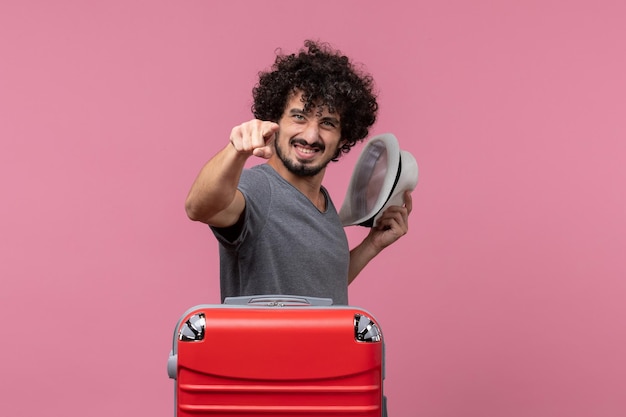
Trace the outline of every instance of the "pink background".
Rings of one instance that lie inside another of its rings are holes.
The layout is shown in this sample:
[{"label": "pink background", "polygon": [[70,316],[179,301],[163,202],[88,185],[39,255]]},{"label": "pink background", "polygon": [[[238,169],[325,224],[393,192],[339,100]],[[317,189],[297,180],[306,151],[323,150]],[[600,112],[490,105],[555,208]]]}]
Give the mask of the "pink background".
[{"label": "pink background", "polygon": [[[3,1],[0,5],[0,315],[2,367],[0,411],[1,416],[172,416],[174,383],[166,376],[166,363],[175,322],[193,304],[218,302],[217,244],[205,226],[188,221],[182,208],[186,193],[201,164],[225,144],[231,127],[250,118],[250,93],[257,72],[271,64],[276,46],[293,52],[307,37],[324,39],[362,63],[375,76],[380,92],[381,115],[373,133],[393,132],[421,164],[409,234],[369,265],[351,288],[351,303],[368,309],[381,322],[387,343],[387,390],[390,416],[459,417],[626,416],[626,217],[624,157],[626,150],[626,4],[622,1],[384,1],[349,0],[316,2],[216,0],[172,1]],[[357,155],[357,151],[329,169],[326,184],[340,206]],[[365,234],[363,228],[351,228],[348,236],[353,244]]]}]

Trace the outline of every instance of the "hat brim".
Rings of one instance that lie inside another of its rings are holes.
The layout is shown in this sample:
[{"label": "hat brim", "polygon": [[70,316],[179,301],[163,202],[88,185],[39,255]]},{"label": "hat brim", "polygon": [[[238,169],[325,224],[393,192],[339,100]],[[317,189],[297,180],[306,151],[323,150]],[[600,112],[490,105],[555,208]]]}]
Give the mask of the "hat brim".
[{"label": "hat brim", "polygon": [[[369,227],[375,226],[378,219],[389,206],[396,205],[402,205],[404,201],[403,195],[406,190],[412,191],[416,187],[418,178],[418,166],[416,160],[409,152],[401,150],[397,139],[393,134],[387,133],[372,138],[362,150],[352,175],[350,183],[339,214],[343,226],[358,225]],[[376,193],[373,199],[371,193]]]}]

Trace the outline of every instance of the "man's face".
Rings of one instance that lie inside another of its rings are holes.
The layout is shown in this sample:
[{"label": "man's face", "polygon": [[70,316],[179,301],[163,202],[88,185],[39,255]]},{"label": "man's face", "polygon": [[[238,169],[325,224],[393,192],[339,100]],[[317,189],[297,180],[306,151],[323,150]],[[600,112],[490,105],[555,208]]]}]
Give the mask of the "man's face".
[{"label": "man's face", "polygon": [[304,104],[301,100],[302,93],[297,93],[288,100],[285,110],[279,122],[280,129],[275,140],[275,148],[276,154],[290,172],[300,176],[313,176],[321,172],[336,155],[341,143],[341,133],[339,115],[335,113],[329,113],[327,108],[314,107],[308,112],[304,113]]}]

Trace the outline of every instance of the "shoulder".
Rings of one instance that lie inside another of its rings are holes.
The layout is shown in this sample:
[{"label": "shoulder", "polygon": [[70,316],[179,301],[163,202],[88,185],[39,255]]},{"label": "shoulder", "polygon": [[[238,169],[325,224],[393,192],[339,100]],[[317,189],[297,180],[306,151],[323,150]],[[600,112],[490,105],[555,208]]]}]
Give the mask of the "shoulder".
[{"label": "shoulder", "polygon": [[253,166],[253,167],[244,169],[241,174],[239,182],[239,188],[245,189],[249,188],[253,189],[260,186],[264,186],[264,184],[268,184],[270,179],[266,171],[263,167],[263,165]]},{"label": "shoulder", "polygon": [[243,170],[240,177],[238,188],[245,198],[246,204],[254,206],[258,205],[267,206],[271,200],[273,192],[272,191],[275,187],[275,181],[265,165],[263,164],[248,168]]},{"label": "shoulder", "polygon": [[272,176],[272,168],[265,164],[261,164],[244,169],[241,174],[240,182],[258,182],[262,181],[266,182],[270,180]]}]

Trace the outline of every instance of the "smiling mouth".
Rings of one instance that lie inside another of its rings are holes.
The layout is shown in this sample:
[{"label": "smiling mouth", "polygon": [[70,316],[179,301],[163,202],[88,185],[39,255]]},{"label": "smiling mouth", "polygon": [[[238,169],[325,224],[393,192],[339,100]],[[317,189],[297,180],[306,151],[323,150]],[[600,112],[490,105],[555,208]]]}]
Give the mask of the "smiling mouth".
[{"label": "smiling mouth", "polygon": [[320,152],[324,150],[324,146],[320,143],[309,144],[302,139],[294,139],[290,142],[298,152],[304,155],[312,155],[316,153]]},{"label": "smiling mouth", "polygon": [[307,154],[313,154],[320,151],[316,148],[311,148],[303,147],[299,145],[295,145],[295,146],[300,153]]}]

